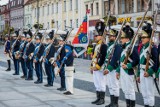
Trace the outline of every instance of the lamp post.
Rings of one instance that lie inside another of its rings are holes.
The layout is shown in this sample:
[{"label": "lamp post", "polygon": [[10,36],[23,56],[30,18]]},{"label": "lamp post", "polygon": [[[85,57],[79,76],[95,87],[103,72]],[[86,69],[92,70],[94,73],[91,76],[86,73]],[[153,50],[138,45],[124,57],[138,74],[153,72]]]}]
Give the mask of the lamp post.
[{"label": "lamp post", "polygon": [[37,19],[38,29],[39,31],[39,0],[37,0]]},{"label": "lamp post", "polygon": [[[108,15],[110,13],[111,15],[110,6],[110,0],[109,0],[108,5],[109,3]],[[110,22],[108,22],[109,28],[110,30]],[[110,17],[109,18],[110,20]]]}]

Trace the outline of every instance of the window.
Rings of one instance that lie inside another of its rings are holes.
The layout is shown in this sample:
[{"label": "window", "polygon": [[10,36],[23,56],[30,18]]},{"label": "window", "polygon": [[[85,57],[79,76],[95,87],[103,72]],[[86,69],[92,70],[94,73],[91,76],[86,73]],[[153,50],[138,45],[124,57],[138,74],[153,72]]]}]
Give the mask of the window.
[{"label": "window", "polygon": [[72,28],[72,18],[70,21],[70,25]]},{"label": "window", "polygon": [[57,3],[57,7],[56,11],[58,14],[58,1]]},{"label": "window", "polygon": [[[104,15],[107,16],[108,15],[109,7],[109,2],[108,1],[104,1]],[[115,10],[114,5],[115,7],[114,3],[115,5],[114,0],[110,0],[110,8],[111,14],[115,14]]]},{"label": "window", "polygon": [[119,14],[132,13],[133,13],[134,9],[134,0],[119,0],[118,6],[119,10],[118,8]]},{"label": "window", "polygon": [[64,0],[64,12],[66,12],[66,0]]},{"label": "window", "polygon": [[54,14],[54,4],[52,2],[52,14]]},{"label": "window", "polygon": [[[147,9],[147,5],[149,0],[137,0],[137,8],[138,12],[142,12],[146,10]],[[152,8],[152,2],[150,2],[149,10],[153,9]]]},{"label": "window", "polygon": [[88,5],[86,5],[86,12],[88,9]]},{"label": "window", "polygon": [[91,16],[93,16],[93,2],[91,5]]},{"label": "window", "polygon": [[44,7],[43,5],[42,15],[44,16]]},{"label": "window", "polygon": [[29,5],[28,7],[28,12],[29,10]]},{"label": "window", "polygon": [[64,27],[66,30],[66,20],[64,20]]},{"label": "window", "polygon": [[79,27],[78,24],[78,19],[76,19],[76,27],[78,28]]},{"label": "window", "polygon": [[47,15],[49,15],[49,4],[47,7]]},{"label": "window", "polygon": [[49,26],[49,21],[47,24],[47,29],[51,28]]},{"label": "window", "polygon": [[72,0],[70,0],[70,10],[72,10]]},{"label": "window", "polygon": [[56,21],[57,29],[59,25],[58,26],[58,21]]},{"label": "window", "polygon": [[35,9],[35,18],[36,16],[36,7]]},{"label": "window", "polygon": [[43,15],[41,13],[41,8],[39,6],[39,16]]},{"label": "window", "polygon": [[76,4],[75,9],[78,10],[78,0],[76,0]]},{"label": "window", "polygon": [[99,15],[99,3],[96,3],[96,15]]}]

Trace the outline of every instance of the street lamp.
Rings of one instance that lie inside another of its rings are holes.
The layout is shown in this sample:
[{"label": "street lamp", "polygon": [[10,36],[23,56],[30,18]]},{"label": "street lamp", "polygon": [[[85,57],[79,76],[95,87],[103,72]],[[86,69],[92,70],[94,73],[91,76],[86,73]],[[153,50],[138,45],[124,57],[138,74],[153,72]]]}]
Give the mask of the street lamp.
[{"label": "street lamp", "polygon": [[[110,7],[110,0],[109,0],[108,4],[109,3],[108,15],[109,14],[111,14]],[[109,21],[108,24],[110,30],[110,20],[109,22],[110,16],[108,20]]]}]

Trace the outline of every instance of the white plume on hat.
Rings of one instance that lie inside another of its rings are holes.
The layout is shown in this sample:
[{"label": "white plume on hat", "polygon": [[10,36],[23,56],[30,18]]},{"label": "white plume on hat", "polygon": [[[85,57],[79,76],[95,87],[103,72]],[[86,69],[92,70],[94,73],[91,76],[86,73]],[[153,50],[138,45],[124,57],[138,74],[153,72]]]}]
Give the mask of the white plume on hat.
[{"label": "white plume on hat", "polygon": [[131,26],[131,25],[128,21],[125,25]]},{"label": "white plume on hat", "polygon": [[13,32],[12,37],[18,36],[14,33]]},{"label": "white plume on hat", "polygon": [[101,22],[105,22],[104,19],[100,19]]}]

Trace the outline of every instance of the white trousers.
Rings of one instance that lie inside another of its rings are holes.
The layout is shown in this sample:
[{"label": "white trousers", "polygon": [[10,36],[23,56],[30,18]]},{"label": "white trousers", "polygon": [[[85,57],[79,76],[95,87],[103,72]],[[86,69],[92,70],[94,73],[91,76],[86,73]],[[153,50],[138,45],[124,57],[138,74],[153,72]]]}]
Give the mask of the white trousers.
[{"label": "white trousers", "polygon": [[107,76],[103,75],[103,71],[99,70],[97,71],[93,71],[93,79],[96,90],[96,91],[100,91],[105,92],[106,90],[106,77]]},{"label": "white trousers", "polygon": [[73,86],[74,78],[74,67],[72,66],[70,67],[65,67],[65,74],[66,86],[66,90],[69,91],[73,94],[74,93],[73,89],[74,90]]},{"label": "white trousers", "polygon": [[107,82],[110,94],[111,95],[115,95],[113,96],[119,97],[119,82],[117,78],[116,77],[116,71],[114,70],[110,72],[107,74]]},{"label": "white trousers", "polygon": [[154,93],[154,81],[153,77],[144,77],[144,71],[142,70],[140,70],[140,84],[141,92],[143,97],[144,103],[144,105],[154,106],[155,102]]},{"label": "white trousers", "polygon": [[123,68],[121,68],[120,71],[120,81],[121,87],[125,95],[125,99],[134,100],[136,99],[135,95],[134,82],[134,75],[130,75],[125,72]]}]

